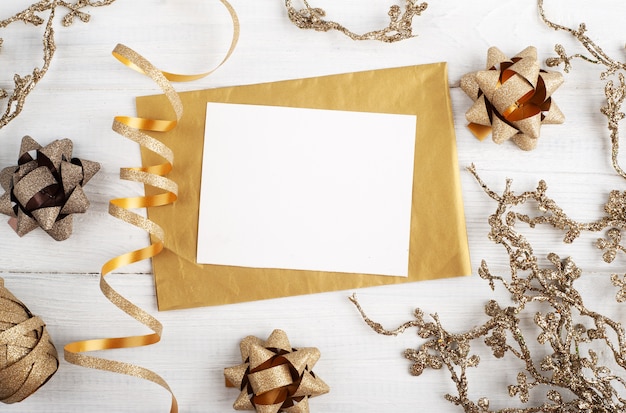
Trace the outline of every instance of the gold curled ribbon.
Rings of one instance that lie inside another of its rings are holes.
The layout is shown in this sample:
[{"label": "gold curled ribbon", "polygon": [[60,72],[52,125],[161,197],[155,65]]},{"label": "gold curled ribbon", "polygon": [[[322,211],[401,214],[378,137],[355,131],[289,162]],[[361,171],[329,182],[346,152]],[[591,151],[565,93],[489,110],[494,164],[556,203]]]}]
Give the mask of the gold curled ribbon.
[{"label": "gold curled ribbon", "polygon": [[155,256],[163,250],[164,231],[160,226],[130,209],[160,206],[173,203],[177,198],[177,184],[165,176],[172,170],[174,159],[171,149],[142,131],[166,132],[174,128],[183,116],[183,107],[179,96],[169,81],[183,82],[199,79],[212,73],[224,64],[234,51],[239,37],[239,22],[234,8],[225,0],[219,0],[229,12],[233,23],[233,35],[230,47],[225,57],[214,69],[200,74],[190,75],[175,74],[161,71],[140,55],[126,46],[118,44],[112,52],[113,56],[130,68],[148,76],[156,82],[165,94],[175,113],[175,120],[151,119],[123,116],[115,116],[112,129],[123,136],[158,154],[166,161],[162,164],[143,167],[120,168],[120,179],[143,183],[164,191],[156,195],[111,199],[109,205],[109,214],[148,232],[154,241],[147,247],[120,255],[106,262],[101,269],[100,288],[105,297],[123,311],[153,331],[153,334],[111,338],[93,339],[69,343],[64,348],[64,357],[67,362],[84,367],[125,374],[154,382],[168,391],[172,396],[170,413],[178,413],[178,404],[173,392],[167,383],[162,377],[150,370],[136,365],[86,355],[81,353],[102,350],[139,347],[160,342],[163,326],[157,319],[116,292],[105,280],[106,275],[119,268]]}]

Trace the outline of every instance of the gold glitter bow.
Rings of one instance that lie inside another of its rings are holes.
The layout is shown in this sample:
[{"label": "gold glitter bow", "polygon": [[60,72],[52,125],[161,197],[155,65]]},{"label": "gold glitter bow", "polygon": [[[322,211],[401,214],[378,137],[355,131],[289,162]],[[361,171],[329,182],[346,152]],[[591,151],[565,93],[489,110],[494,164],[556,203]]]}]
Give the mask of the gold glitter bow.
[{"label": "gold glitter bow", "polygon": [[243,364],[225,369],[224,373],[227,387],[238,387],[242,391],[233,406],[235,410],[255,410],[259,413],[305,413],[309,412],[308,399],[329,392],[329,387],[311,371],[320,356],[318,348],[292,348],[285,332],[276,328],[265,343],[255,336],[249,336],[242,340],[240,347]]},{"label": "gold glitter bow", "polygon": [[225,57],[217,67],[207,72],[193,75],[183,75],[161,71],[142,56],[126,46],[118,44],[113,51],[113,55],[126,66],[149,77],[156,82],[165,94],[175,114],[175,119],[152,119],[124,116],[115,116],[112,127],[114,131],[162,157],[166,161],[161,164],[142,167],[121,168],[120,179],[139,182],[163,192],[146,196],[112,199],[109,204],[109,214],[150,233],[152,242],[149,246],[115,257],[105,263],[101,269],[100,288],[105,297],[126,313],[150,329],[154,333],[134,336],[85,340],[67,344],[64,349],[65,360],[70,363],[85,367],[125,374],[154,382],[166,390],[171,394],[170,413],[178,413],[178,403],[172,390],[163,378],[151,370],[132,364],[90,356],[82,353],[100,350],[140,347],[158,343],[161,339],[163,326],[157,319],[124,297],[112,288],[105,279],[106,275],[118,268],[156,256],[163,250],[164,231],[161,227],[149,219],[130,210],[132,209],[161,206],[173,203],[177,198],[178,185],[165,176],[173,169],[174,154],[170,148],[148,135],[143,131],[164,132],[176,127],[183,114],[183,107],[179,96],[169,81],[181,82],[194,80],[207,76],[225,63],[233,52],[239,38],[239,24],[235,9],[225,0],[220,0],[230,14],[233,24],[233,35],[230,47]]},{"label": "gold glitter bow", "polygon": [[[5,192],[0,199],[0,213],[12,216],[10,223],[20,237],[40,226],[53,238],[58,241],[67,239],[72,233],[73,214],[86,212],[89,206],[89,202],[82,188],[101,169],[98,163],[72,157],[72,141],[68,139],[55,140],[44,148],[29,136],[25,136],[22,140],[17,166],[7,167],[0,172],[0,182]],[[29,152],[36,154],[34,159]]]},{"label": "gold glitter bow", "polygon": [[564,116],[558,107],[551,99],[551,95],[563,82],[563,76],[557,72],[550,72],[540,69],[537,59],[536,47],[529,46],[510,60],[497,47],[491,47],[488,51],[486,70],[470,73],[463,76],[460,83],[462,90],[474,101],[474,105],[466,112],[466,118],[470,122],[468,126],[477,138],[483,140],[490,132],[494,142],[499,144],[510,139],[524,150],[531,150],[536,147],[541,124],[559,124],[564,122]]},{"label": "gold glitter bow", "polygon": [[22,401],[44,385],[57,370],[59,362],[56,349],[53,344],[42,319],[32,315],[25,305],[9,292],[4,286],[4,280],[0,277],[0,401],[8,404]]}]

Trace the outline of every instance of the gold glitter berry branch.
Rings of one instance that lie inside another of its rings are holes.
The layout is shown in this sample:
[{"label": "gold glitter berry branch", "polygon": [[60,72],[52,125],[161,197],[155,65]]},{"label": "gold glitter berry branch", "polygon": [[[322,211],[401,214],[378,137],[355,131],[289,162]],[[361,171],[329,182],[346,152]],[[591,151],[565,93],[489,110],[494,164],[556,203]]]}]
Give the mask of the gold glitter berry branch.
[{"label": "gold glitter berry branch", "polygon": [[608,81],[605,87],[605,94],[608,104],[600,109],[602,114],[606,116],[610,133],[611,147],[611,160],[614,170],[621,176],[626,179],[626,173],[619,163],[619,123],[625,116],[621,109],[626,93],[626,85],[624,81],[623,73],[626,69],[626,63],[620,62],[610,57],[594,42],[585,34],[587,30],[585,23],[581,23],[576,30],[553,22],[547,19],[543,5],[543,0],[538,0],[539,13],[544,23],[549,27],[557,31],[564,31],[569,33],[580,42],[583,47],[591,54],[592,58],[579,54],[568,56],[560,43],[555,46],[555,50],[559,57],[546,59],[546,64],[552,68],[564,63],[564,71],[568,73],[571,68],[571,60],[579,58],[591,63],[605,66],[606,70],[599,77],[604,80],[617,73],[619,82],[616,86],[613,81]]},{"label": "gold glitter berry branch", "polygon": [[[35,67],[30,74],[24,75],[15,74],[13,90],[9,93],[5,88],[0,89],[0,100],[6,100],[5,110],[0,118],[0,129],[5,126],[19,115],[23,109],[27,97],[37,84],[45,75],[49,68],[56,50],[53,23],[57,7],[62,7],[68,10],[62,21],[63,26],[70,26],[76,17],[85,22],[89,22],[89,15],[81,10],[87,7],[97,7],[109,5],[116,0],[104,0],[100,1],[80,0],[73,3],[60,0],[43,0],[33,4],[12,16],[0,21],[0,29],[5,28],[14,22],[22,22],[37,27],[45,23],[42,39],[43,49],[43,64],[41,68]],[[49,12],[47,19],[42,18],[39,14]],[[3,39],[0,38],[0,52],[3,45]]]},{"label": "gold glitter berry branch", "polygon": [[[621,230],[626,230],[626,192],[614,190],[610,192],[608,200],[604,207],[606,215],[594,222],[582,223],[576,221],[571,218],[551,199],[546,196],[547,185],[544,180],[540,181],[535,191],[528,191],[516,196],[510,189],[511,181],[507,179],[505,192],[502,196],[496,194],[487,187],[477,174],[475,169],[472,165],[469,170],[483,189],[491,198],[500,203],[500,209],[507,205],[518,205],[531,200],[536,202],[539,215],[532,217],[527,214],[511,212],[507,215],[505,224],[494,223],[489,236],[493,241],[498,242],[504,232],[511,231],[510,227],[517,221],[526,223],[532,228],[541,224],[546,224],[558,229],[565,231],[564,242],[571,243],[584,232],[599,232],[608,228],[605,238],[601,238],[596,241],[596,247],[604,251],[603,258],[605,262],[610,263],[614,260],[618,252],[626,253],[626,248],[622,244]],[[529,251],[533,250],[528,244],[525,249]]]},{"label": "gold glitter berry branch", "polygon": [[[512,304],[502,307],[493,299],[484,308],[488,318],[482,325],[458,334],[451,333],[444,328],[436,314],[431,316],[434,322],[425,322],[423,310],[417,309],[414,313],[414,319],[393,330],[388,330],[367,317],[355,297],[350,297],[366,323],[379,334],[397,335],[412,327],[417,328],[419,337],[425,340],[419,347],[405,351],[405,357],[412,362],[411,373],[418,376],[427,368],[436,369],[447,368],[456,387],[457,394],[444,396],[447,400],[461,407],[468,413],[487,413],[576,412],[585,411],[618,413],[626,410],[626,401],[621,396],[626,389],[626,381],[622,377],[626,371],[626,334],[620,322],[587,308],[574,284],[583,274],[571,258],[562,259],[554,253],[547,254],[548,265],[541,265],[530,244],[524,236],[515,230],[515,222],[526,215],[516,213],[514,209],[529,201],[537,202],[539,211],[555,218],[546,222],[569,232],[574,228],[591,231],[607,225],[626,222],[626,194],[613,191],[605,208],[610,215],[594,224],[580,224],[566,216],[554,201],[546,197],[547,185],[541,180],[537,190],[515,194],[511,188],[512,181],[508,180],[502,194],[495,193],[480,178],[473,166],[468,168],[487,195],[497,202],[496,212],[488,218],[490,229],[489,238],[506,249],[509,260],[509,275],[503,276],[492,274],[486,262],[482,262],[478,273],[493,289],[499,283],[511,294]],[[491,411],[489,397],[483,396],[474,401],[469,396],[468,368],[478,368],[480,360],[470,349],[480,340],[489,348],[496,359],[508,357],[517,360],[520,366],[515,382],[507,387],[509,396],[517,398],[523,407],[509,407]],[[614,274],[610,280],[618,289],[617,301],[626,301],[626,277]],[[619,372],[615,373],[600,363],[597,350],[600,346],[605,357],[611,356]],[[537,329],[523,328],[530,319]],[[536,394],[540,401],[531,401]],[[528,222],[541,222],[534,218]]]},{"label": "gold glitter berry branch", "polygon": [[578,58],[596,64],[601,64],[607,67],[607,70],[601,74],[601,78],[604,79],[620,70],[626,70],[626,64],[620,62],[613,59],[609,56],[585,34],[587,30],[585,23],[580,23],[578,29],[574,29],[561,25],[555,23],[547,19],[543,5],[544,0],[538,0],[538,7],[541,18],[546,25],[557,31],[565,31],[569,33],[581,43],[595,59],[590,58],[581,54],[567,55],[563,46],[559,44],[555,45],[555,50],[559,56],[558,58],[550,58],[545,62],[549,66],[554,67],[564,63],[564,71],[568,73],[571,68],[571,60]]}]

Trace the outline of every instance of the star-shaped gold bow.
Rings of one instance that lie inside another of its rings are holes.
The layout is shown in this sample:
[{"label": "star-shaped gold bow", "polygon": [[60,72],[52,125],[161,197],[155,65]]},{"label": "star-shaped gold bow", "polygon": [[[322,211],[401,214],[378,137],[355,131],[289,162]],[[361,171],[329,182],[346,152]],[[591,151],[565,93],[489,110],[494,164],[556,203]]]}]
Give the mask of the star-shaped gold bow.
[{"label": "star-shaped gold bow", "polygon": [[[6,192],[0,198],[0,212],[12,217],[9,222],[20,237],[40,226],[55,240],[64,240],[72,234],[72,214],[85,212],[88,208],[89,202],[82,188],[100,169],[99,163],[71,157],[73,145],[70,139],[55,140],[44,148],[29,136],[25,136],[22,140],[17,166],[7,167],[0,172],[0,183]],[[34,157],[28,152],[34,152]]]},{"label": "star-shaped gold bow", "polygon": [[529,150],[536,148],[541,124],[558,124],[564,122],[564,116],[558,107],[551,99],[551,95],[563,82],[563,76],[557,72],[550,72],[540,69],[537,59],[537,52],[534,46],[530,46],[509,60],[496,46],[488,49],[487,70],[467,74],[462,77],[460,84],[463,91],[474,100],[474,104],[466,113],[469,128],[481,141],[491,132],[493,141],[499,144],[510,139],[522,149]]},{"label": "star-shaped gold bow", "polygon": [[224,373],[227,386],[240,388],[241,392],[233,406],[235,410],[255,410],[259,413],[309,413],[308,399],[328,392],[329,388],[323,381],[312,372],[312,368],[321,355],[317,348],[292,348],[285,332],[277,329],[273,331],[268,340],[264,342],[256,337],[248,336],[240,344],[241,353],[243,364],[225,369]]}]

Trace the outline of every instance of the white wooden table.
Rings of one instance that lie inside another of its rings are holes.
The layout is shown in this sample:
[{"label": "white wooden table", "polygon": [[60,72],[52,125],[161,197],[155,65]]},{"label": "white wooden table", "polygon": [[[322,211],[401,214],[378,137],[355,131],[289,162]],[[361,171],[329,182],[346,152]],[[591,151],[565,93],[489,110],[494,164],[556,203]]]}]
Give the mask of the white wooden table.
[{"label": "white wooden table", "polygon": [[[474,162],[482,178],[497,192],[503,191],[505,178],[513,178],[516,191],[534,190],[539,179],[547,180],[549,194],[574,218],[589,222],[601,216],[609,191],[626,187],[610,166],[610,146],[604,118],[598,110],[604,102],[602,68],[579,61],[553,97],[567,117],[565,125],[543,127],[538,148],[525,153],[511,143],[478,142],[468,131],[464,115],[471,102],[458,86],[461,75],[484,67],[487,49],[494,44],[511,57],[529,45],[537,46],[541,61],[554,55],[553,44],[562,42],[571,54],[583,50],[565,33],[552,31],[541,22],[534,0],[481,1],[433,0],[424,15],[413,20],[417,38],[394,44],[353,41],[336,32],[319,33],[297,29],[287,18],[282,0],[231,0],[241,20],[241,39],[233,57],[209,78],[175,86],[180,91],[443,61],[448,65],[473,276],[356,291],[369,316],[390,328],[410,319],[414,306],[438,315],[449,330],[458,331],[484,322],[483,305],[491,298],[507,300],[501,288],[494,293],[476,274],[482,258],[495,270],[506,274],[508,258],[504,251],[487,239],[487,218],[497,207],[464,169]],[[0,273],[9,289],[47,322],[49,331],[60,353],[66,343],[84,339],[150,332],[108,302],[97,287],[101,264],[113,257],[148,244],[146,233],[107,215],[109,199],[143,193],[141,187],[118,180],[119,167],[139,165],[139,147],[110,130],[114,115],[134,115],[134,96],[159,93],[153,82],[120,65],[109,53],[118,42],[132,47],[163,70],[185,73],[201,72],[219,63],[230,42],[231,22],[218,0],[119,0],[109,7],[90,9],[92,21],[65,28],[56,22],[58,50],[49,73],[29,98],[21,116],[0,131],[0,167],[14,165],[22,136],[27,134],[44,144],[62,136],[73,139],[75,155],[102,163],[102,170],[85,188],[92,204],[88,213],[76,217],[72,238],[59,244],[39,230],[19,239],[8,225],[0,225]],[[158,313],[149,261],[143,261],[108,277],[115,289],[151,313],[165,325],[162,342],[150,347],[106,352],[101,356],[139,364],[161,374],[173,388],[183,412],[229,412],[238,392],[224,387],[223,368],[240,363],[238,341],[250,334],[263,338],[276,328],[287,330],[293,346],[317,346],[323,355],[313,370],[331,386],[331,393],[311,400],[313,412],[367,412],[462,411],[442,398],[455,390],[446,370],[428,371],[420,377],[411,376],[401,352],[422,342],[412,331],[397,337],[378,336],[362,322],[345,291],[224,306]],[[77,367],[62,360],[58,372],[43,388],[22,403],[1,407],[6,412],[167,412],[170,395],[152,383],[124,376]],[[572,245],[561,243],[562,233],[542,227],[529,234],[539,258],[553,251],[564,257],[571,255],[585,273],[577,284],[591,307],[622,320],[626,318],[613,299],[615,292],[608,277],[626,262],[622,255],[609,267],[592,243],[598,234],[583,236]],[[585,20],[592,36],[610,55],[623,60],[623,3],[618,0],[601,0],[590,5],[580,0],[549,0],[545,7],[552,20],[573,27]],[[13,73],[26,71],[41,61],[40,31],[20,24],[0,32],[5,44],[0,52],[0,85],[11,86]],[[312,0],[312,5],[326,9],[329,17],[360,33],[384,26],[391,0]],[[470,380],[472,394],[490,396],[493,408],[512,405],[505,388],[513,382],[519,366],[494,359],[482,349],[482,367]],[[30,1],[4,2],[0,6],[2,18]]]}]

